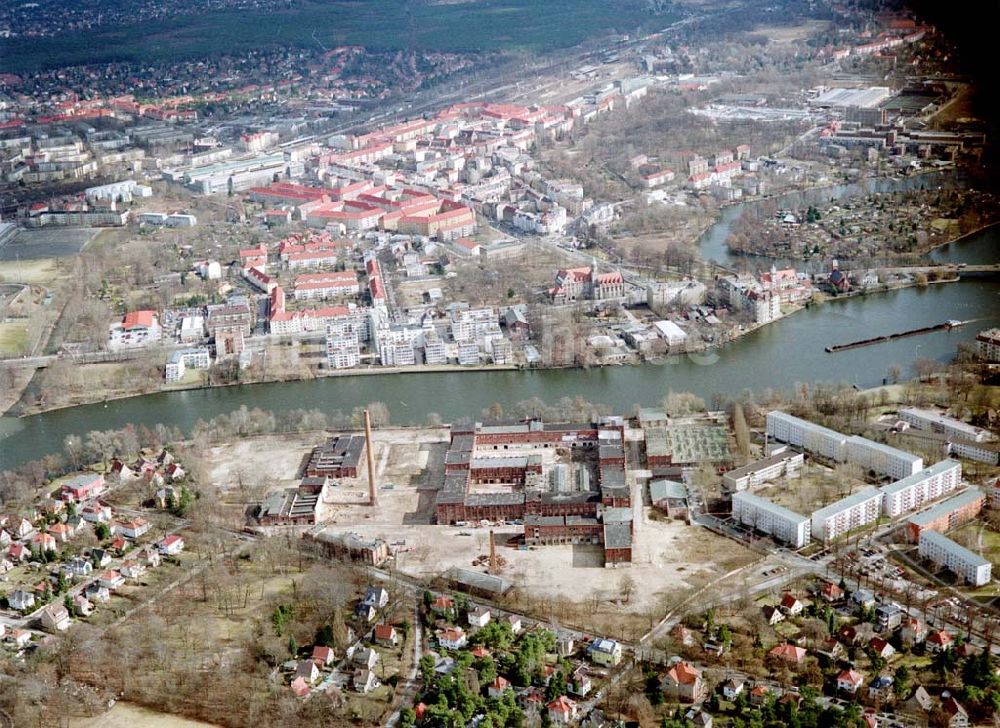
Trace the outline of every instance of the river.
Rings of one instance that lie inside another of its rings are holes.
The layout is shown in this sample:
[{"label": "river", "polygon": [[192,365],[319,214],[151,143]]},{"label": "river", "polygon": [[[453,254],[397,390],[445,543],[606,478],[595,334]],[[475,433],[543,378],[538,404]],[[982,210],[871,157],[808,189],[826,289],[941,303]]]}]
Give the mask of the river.
[{"label": "river", "polygon": [[[519,371],[407,374],[355,376],[164,393],[71,408],[23,418],[0,417],[0,469],[9,468],[61,448],[65,435],[132,424],[166,424],[188,430],[195,422],[245,406],[280,411],[302,407],[346,411],[373,400],[387,403],[395,424],[421,423],[431,411],[446,419],[476,415],[494,401],[507,405],[536,396],[547,401],[578,395],[625,411],[635,403],[656,404],[669,390],[692,392],[708,400],[714,393],[736,394],[745,390],[785,389],[797,382],[833,381],[868,387],[880,383],[890,365],[898,364],[906,375],[916,357],[949,360],[959,342],[972,340],[979,329],[1000,325],[1000,284],[994,280],[972,280],[834,301],[807,309],[737,340],[722,349],[695,356],[675,358],[666,363],[578,370]],[[1000,257],[1000,228],[995,226],[933,253],[940,260],[997,261]],[[947,319],[976,320],[971,325],[833,354],[825,353],[825,346],[943,322]],[[732,206],[703,238],[706,257],[721,260],[711,241],[723,240],[740,209]]]}]

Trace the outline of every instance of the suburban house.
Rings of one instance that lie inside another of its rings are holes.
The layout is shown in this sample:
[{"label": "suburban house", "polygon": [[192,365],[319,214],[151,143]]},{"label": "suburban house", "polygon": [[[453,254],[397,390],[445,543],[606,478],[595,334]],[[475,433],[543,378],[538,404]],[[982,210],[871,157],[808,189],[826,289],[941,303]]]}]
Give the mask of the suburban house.
[{"label": "suburban house", "polygon": [[379,684],[373,672],[369,669],[360,669],[355,671],[352,677],[352,685],[353,689],[362,694],[366,694],[375,689]]},{"label": "suburban house", "polygon": [[549,720],[552,725],[569,725],[576,721],[577,715],[577,706],[576,702],[565,696],[560,696],[546,705]]},{"label": "suburban house", "polygon": [[135,540],[148,532],[150,528],[150,524],[144,519],[139,516],[128,521],[116,523],[116,531],[122,536],[129,539]]},{"label": "suburban house", "polygon": [[86,587],[83,592],[87,599],[95,602],[106,603],[110,600],[110,590],[98,582],[93,582]]},{"label": "suburban house", "polygon": [[904,621],[900,634],[900,637],[904,645],[911,645],[918,644],[924,641],[929,631],[927,626],[921,619],[914,617],[910,617]]},{"label": "suburban house", "polygon": [[437,636],[439,645],[443,648],[447,649],[456,650],[463,648],[467,643],[467,637],[464,631],[458,627],[453,628],[449,628],[439,631]]},{"label": "suburban house", "polygon": [[301,660],[297,662],[295,676],[301,678],[307,683],[311,685],[319,679],[320,673],[315,662],[311,660]]},{"label": "suburban house", "polygon": [[864,678],[860,673],[852,669],[848,669],[843,671],[837,675],[836,682],[838,690],[854,694],[861,687]]},{"label": "suburban house", "polygon": [[87,617],[94,611],[94,605],[82,594],[78,594],[73,597],[73,604],[74,612],[79,616]]},{"label": "suburban house", "polygon": [[24,611],[33,607],[35,603],[35,599],[34,594],[22,589],[17,589],[8,596],[8,603],[11,609],[18,611]]},{"label": "suburban house", "polygon": [[734,678],[729,679],[723,686],[723,696],[728,701],[734,701],[744,690],[745,684],[742,678]]},{"label": "suburban house", "polygon": [[470,626],[479,627],[484,627],[491,620],[491,614],[489,609],[482,607],[477,607],[477,608],[469,611],[467,615],[467,619]]},{"label": "suburban house", "polygon": [[124,584],[125,580],[119,571],[113,569],[102,572],[98,577],[98,583],[109,590],[114,590],[120,587]]},{"label": "suburban house", "polygon": [[616,666],[621,662],[622,656],[622,648],[621,644],[613,640],[603,638],[599,638],[594,640],[588,649],[588,657],[596,664],[607,666]]},{"label": "suburban house", "polygon": [[367,669],[372,669],[378,661],[379,657],[378,653],[373,648],[364,648],[355,651],[351,658],[353,663]]},{"label": "suburban house", "polygon": [[374,638],[377,643],[387,646],[396,646],[399,640],[397,631],[393,625],[387,624],[378,624],[374,630]]},{"label": "suburban house", "polygon": [[835,602],[841,600],[844,596],[844,590],[837,585],[831,582],[825,582],[819,591],[819,594],[822,599],[827,602]]},{"label": "suburban house", "polygon": [[790,616],[797,616],[803,611],[804,606],[800,600],[791,593],[785,593],[780,603],[780,607],[783,612]]},{"label": "suburban house", "polygon": [[927,650],[932,653],[937,653],[945,651],[954,644],[954,638],[947,630],[935,630],[925,638],[925,642]]},{"label": "suburban house", "polygon": [[68,611],[64,605],[60,604],[51,604],[43,608],[40,619],[43,629],[50,631],[64,631],[70,627],[70,616]]},{"label": "suburban house", "polygon": [[805,658],[807,653],[805,649],[796,645],[786,643],[777,645],[768,652],[768,656],[774,658],[779,659],[792,664],[800,664]]},{"label": "suburban house", "polygon": [[501,676],[497,676],[494,681],[489,684],[487,688],[489,698],[500,698],[505,691],[511,689],[510,682]]},{"label": "suburban house", "polygon": [[386,590],[380,587],[369,586],[366,591],[363,603],[371,605],[377,609],[383,608],[388,604],[389,596]]},{"label": "suburban house", "polygon": [[690,663],[682,661],[674,665],[666,674],[661,682],[661,689],[667,698],[685,702],[698,702],[705,697],[706,687],[700,670]]},{"label": "suburban house", "polygon": [[522,621],[520,616],[514,614],[506,615],[506,621],[509,625],[513,634],[518,635],[522,630]]},{"label": "suburban house", "polygon": [[941,705],[944,712],[948,717],[948,728],[966,728],[970,725],[968,715],[964,707],[946,690],[942,695]]},{"label": "suburban house", "polygon": [[335,658],[335,653],[332,647],[320,645],[316,645],[313,649],[311,659],[319,667],[329,666]]},{"label": "suburban house", "polygon": [[869,643],[869,648],[872,652],[874,654],[884,659],[888,659],[895,654],[895,648],[885,640],[879,637],[875,637]]},{"label": "suburban house", "polygon": [[161,540],[157,545],[162,554],[169,555],[178,555],[184,548],[184,542],[182,537],[178,534],[172,534]]},{"label": "suburban house", "polygon": [[454,608],[454,600],[449,597],[442,595],[433,600],[430,605],[430,609],[435,613],[440,614],[445,612]]},{"label": "suburban house", "polygon": [[763,615],[768,625],[773,626],[784,620],[784,615],[779,608],[769,605],[765,605],[762,609]]}]

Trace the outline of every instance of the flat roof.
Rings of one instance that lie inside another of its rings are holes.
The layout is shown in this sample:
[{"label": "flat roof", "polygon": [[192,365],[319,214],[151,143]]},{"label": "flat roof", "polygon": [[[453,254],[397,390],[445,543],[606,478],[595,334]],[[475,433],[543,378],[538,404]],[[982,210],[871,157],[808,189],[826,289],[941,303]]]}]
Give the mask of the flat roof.
[{"label": "flat roof", "polygon": [[793,459],[801,456],[800,453],[792,451],[785,451],[756,461],[744,466],[729,471],[725,473],[725,477],[736,479],[741,478],[784,461]]},{"label": "flat roof", "polygon": [[458,567],[454,567],[448,571],[448,579],[455,583],[484,591],[502,595],[513,587],[512,583],[500,577]]},{"label": "flat roof", "polygon": [[922,461],[921,457],[894,447],[859,436],[853,436],[847,439],[849,444],[853,444],[877,450],[892,457],[898,458],[912,463],[913,462]]},{"label": "flat roof", "polygon": [[808,522],[809,518],[764,498],[745,491],[741,491],[733,495],[733,502],[739,500],[760,509],[771,513],[786,520],[797,523]]},{"label": "flat roof", "polygon": [[946,536],[935,531],[929,530],[923,530],[920,534],[920,541],[925,543],[925,541],[938,546],[955,556],[970,566],[977,567],[990,564],[992,562],[982,556],[962,546]]},{"label": "flat roof", "polygon": [[813,513],[813,519],[826,519],[848,508],[858,505],[874,498],[882,498],[882,492],[873,486],[869,486],[857,492],[819,509]]},{"label": "flat roof", "polygon": [[923,526],[966,506],[984,498],[983,492],[977,488],[970,488],[943,501],[924,511],[909,517],[908,522],[918,526]]},{"label": "flat roof", "polygon": [[605,549],[618,548],[630,548],[632,544],[631,524],[618,522],[619,523],[604,523],[604,545]]},{"label": "flat roof", "polygon": [[891,495],[931,478],[955,468],[961,469],[961,465],[959,461],[949,459],[945,459],[911,475],[889,484],[882,486],[880,489],[884,494]]}]

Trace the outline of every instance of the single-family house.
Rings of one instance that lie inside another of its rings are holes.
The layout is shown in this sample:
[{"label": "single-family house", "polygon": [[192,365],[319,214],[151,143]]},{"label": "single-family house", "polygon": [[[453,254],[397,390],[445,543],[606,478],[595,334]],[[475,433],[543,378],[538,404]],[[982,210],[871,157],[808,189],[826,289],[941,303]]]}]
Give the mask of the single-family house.
[{"label": "single-family house", "polygon": [[8,596],[8,604],[10,608],[16,611],[25,611],[34,607],[35,603],[35,597],[33,593],[22,589],[17,589]]},{"label": "single-family house", "polygon": [[116,523],[116,529],[117,533],[126,538],[134,540],[139,538],[147,533],[150,528],[149,522],[139,516],[126,521]]},{"label": "single-family house", "polygon": [[35,527],[28,519],[21,517],[14,526],[13,533],[16,538],[20,540],[24,540],[30,537],[35,531]]},{"label": "single-family house", "polygon": [[319,667],[325,667],[331,665],[335,658],[335,653],[332,647],[321,645],[317,645],[313,648],[311,660]]},{"label": "single-family house", "polygon": [[128,561],[123,563],[119,571],[124,578],[133,580],[141,578],[146,573],[146,567],[141,561]]},{"label": "single-family house", "polygon": [[576,702],[569,698],[563,695],[548,703],[546,707],[549,721],[553,725],[558,725],[567,726],[576,721],[578,711]]},{"label": "single-family house", "polygon": [[377,688],[379,684],[373,672],[369,669],[360,669],[355,671],[352,677],[352,686],[354,690],[362,694],[366,694]]},{"label": "single-family house", "polygon": [[443,648],[447,649],[456,650],[463,648],[467,643],[467,637],[465,631],[458,627],[441,630],[437,633],[438,644]]},{"label": "single-family house", "polygon": [[71,527],[64,523],[55,523],[47,529],[47,533],[53,537],[57,543],[67,543],[74,534],[74,531]]},{"label": "single-family house", "polygon": [[356,618],[366,623],[373,621],[376,616],[376,609],[373,605],[360,600],[355,606],[353,613]]},{"label": "single-family house", "polygon": [[31,643],[32,635],[30,631],[22,629],[14,629],[9,634],[7,638],[16,648],[20,649],[26,647]]},{"label": "single-family house", "polygon": [[490,610],[484,607],[477,607],[468,612],[467,619],[470,626],[483,628],[490,621],[491,617]]},{"label": "single-family house", "polygon": [[908,617],[904,622],[900,634],[901,641],[904,645],[909,646],[921,643],[924,641],[928,633],[928,627],[923,621],[916,617]]},{"label": "single-family house", "polygon": [[31,540],[31,549],[33,554],[39,555],[45,552],[55,552],[57,549],[57,543],[55,539],[51,534],[39,532],[34,535]]},{"label": "single-family house", "polygon": [[768,625],[773,626],[784,620],[784,615],[779,608],[769,605],[765,605],[762,609],[762,613]]},{"label": "single-family house", "polygon": [[437,614],[441,614],[454,608],[454,600],[448,596],[442,595],[437,597],[431,602],[430,607],[431,611]]},{"label": "single-family house", "polygon": [[384,588],[375,586],[368,586],[362,603],[373,605],[377,609],[383,608],[388,604],[389,598],[389,594]]},{"label": "single-family house", "polygon": [[589,694],[593,687],[589,673],[585,665],[580,665],[573,673],[569,685],[571,692],[578,696],[583,697]]},{"label": "single-family house", "polygon": [[487,687],[488,696],[491,698],[500,698],[504,692],[511,689],[511,685],[508,680],[501,676],[497,676]]},{"label": "single-family house", "polygon": [[94,610],[94,604],[81,593],[74,596],[72,601],[75,614],[84,617],[89,616]]},{"label": "single-family house", "polygon": [[355,651],[352,656],[351,659],[354,664],[367,669],[372,669],[378,661],[379,655],[374,649],[366,647]]},{"label": "single-family house", "polygon": [[113,514],[112,509],[108,506],[97,502],[86,504],[79,512],[81,517],[86,521],[92,523],[107,523],[111,521]]},{"label": "single-family house", "polygon": [[94,581],[84,588],[83,593],[89,600],[99,603],[107,603],[110,599],[110,589],[99,582],[100,581]]},{"label": "single-family house", "polygon": [[743,678],[732,677],[723,685],[722,689],[724,698],[728,701],[733,701],[744,691],[745,685]]},{"label": "single-family house", "polygon": [[623,653],[621,644],[613,640],[605,638],[597,638],[590,645],[587,650],[588,656],[593,663],[605,666],[616,666],[621,662]]},{"label": "single-family house", "polygon": [[176,555],[183,551],[185,544],[182,536],[178,534],[171,534],[158,542],[157,546],[162,554],[167,555]]},{"label": "single-family house", "polygon": [[40,619],[42,628],[52,632],[60,631],[64,631],[70,627],[70,616],[68,611],[62,603],[57,604],[51,604],[43,608]]},{"label": "single-family house", "polygon": [[685,713],[685,718],[693,724],[695,728],[712,728],[713,724],[713,717],[699,706],[694,706]]},{"label": "single-family house", "polygon": [[105,567],[111,564],[113,557],[109,550],[98,548],[93,548],[90,553],[91,561],[100,567]]},{"label": "single-family house", "polygon": [[374,639],[379,644],[392,647],[398,645],[399,637],[397,631],[393,625],[389,624],[378,624],[374,630]]},{"label": "single-family house", "polygon": [[932,653],[940,653],[954,646],[954,638],[951,633],[945,630],[936,630],[929,633],[925,639],[926,649]]},{"label": "single-family house", "polygon": [[863,675],[853,669],[842,670],[837,676],[836,683],[838,690],[852,694],[856,693],[863,683]]},{"label": "single-family house", "polygon": [[757,684],[750,690],[749,697],[749,701],[752,706],[761,706],[766,702],[771,690],[767,685],[761,684]]},{"label": "single-family house", "polygon": [[852,593],[851,600],[853,603],[866,609],[874,607],[876,603],[875,595],[872,591],[863,588],[859,588]]},{"label": "single-family house", "polygon": [[93,571],[93,565],[89,560],[78,557],[73,557],[64,567],[65,571],[74,577],[86,577]]},{"label": "single-family house", "polygon": [[888,675],[880,675],[873,680],[869,685],[868,690],[868,698],[875,700],[885,700],[892,696],[894,680],[892,676]]},{"label": "single-family house", "polygon": [[7,553],[8,558],[15,564],[22,562],[30,558],[31,554],[30,549],[22,543],[14,543],[9,546]]},{"label": "single-family house", "polygon": [[949,692],[945,691],[942,695],[941,705],[944,712],[948,719],[948,728],[968,728],[969,724],[969,718],[965,709]]},{"label": "single-family house", "polygon": [[669,700],[680,702],[699,702],[705,697],[706,687],[702,677],[702,671],[690,663],[682,661],[676,664],[668,670],[661,682],[661,690]]},{"label": "single-family house", "polygon": [[311,660],[301,660],[297,662],[296,667],[295,677],[301,678],[311,685],[319,679],[320,673],[316,663]]},{"label": "single-family house", "polygon": [[783,596],[779,606],[784,613],[789,616],[797,616],[803,611],[804,607],[803,603],[794,595],[790,593],[785,593]]},{"label": "single-family house", "polygon": [[111,569],[101,572],[98,577],[98,583],[104,587],[111,591],[115,590],[121,587],[126,581],[119,571]]},{"label": "single-family house", "polygon": [[799,665],[805,658],[807,653],[804,648],[786,642],[775,646],[768,652],[768,656],[792,664]]},{"label": "single-family house", "polygon": [[819,591],[820,598],[829,603],[841,600],[844,596],[844,590],[838,585],[831,582],[825,582]]},{"label": "single-family house", "polygon": [[895,654],[895,648],[887,641],[880,637],[874,637],[868,644],[869,648],[873,654],[887,660]]}]

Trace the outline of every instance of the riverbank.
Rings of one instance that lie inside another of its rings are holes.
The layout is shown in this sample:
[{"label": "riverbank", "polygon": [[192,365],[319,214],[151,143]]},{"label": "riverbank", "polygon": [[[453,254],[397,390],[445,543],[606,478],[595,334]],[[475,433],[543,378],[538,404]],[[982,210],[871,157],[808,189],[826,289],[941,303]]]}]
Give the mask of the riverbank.
[{"label": "riverbank", "polygon": [[220,383],[214,384],[196,383],[165,386],[109,396],[81,397],[68,402],[50,406],[29,405],[21,402],[25,392],[0,414],[21,417],[29,417],[69,409],[80,406],[114,402],[157,394],[164,394],[237,387],[351,377],[380,376],[396,374],[465,373],[499,371],[516,371],[522,368],[515,365],[502,365],[488,364],[471,366],[451,365],[418,365],[407,367],[373,367],[362,369],[349,369],[335,370],[311,377],[285,377],[263,378],[258,380]]},{"label": "riverbank", "polygon": [[[825,295],[812,301],[807,305],[797,305],[784,312],[781,317],[770,322],[747,325],[714,343],[709,343],[665,356],[624,362],[584,365],[528,367],[510,364],[499,365],[489,364],[468,366],[456,365],[418,365],[403,367],[374,367],[326,371],[315,376],[305,377],[277,377],[248,381],[211,384],[197,383],[166,386],[106,396],[81,397],[54,405],[27,404],[19,400],[6,413],[19,418],[36,416],[90,405],[111,403],[153,395],[289,383],[360,377],[385,377],[393,375],[466,374],[497,372],[548,372],[603,369],[669,365],[683,358],[705,357],[731,346],[743,339],[779,323],[805,310],[850,298],[869,296],[924,285],[911,281],[888,285],[880,285],[875,289],[844,292],[836,296]],[[958,278],[928,281],[928,284],[958,282]]]}]

